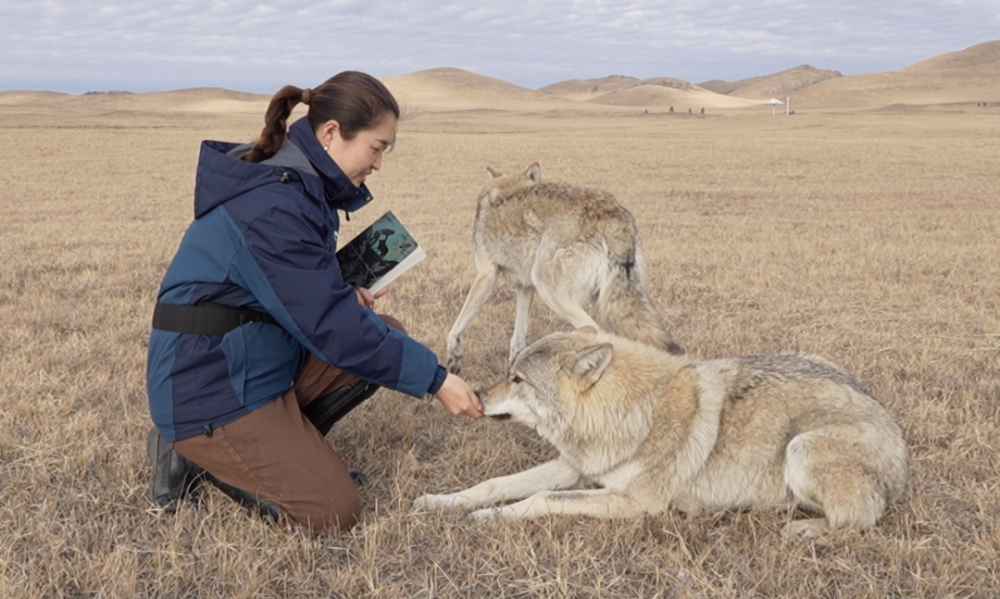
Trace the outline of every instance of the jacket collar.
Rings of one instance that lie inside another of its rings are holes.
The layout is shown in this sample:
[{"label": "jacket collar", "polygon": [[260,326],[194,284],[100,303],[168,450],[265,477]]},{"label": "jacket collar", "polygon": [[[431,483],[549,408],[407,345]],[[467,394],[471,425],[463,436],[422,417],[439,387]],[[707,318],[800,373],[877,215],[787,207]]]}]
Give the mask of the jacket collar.
[{"label": "jacket collar", "polygon": [[[304,176],[303,180],[309,193],[319,198],[323,198],[335,208],[349,212],[359,209],[373,199],[366,185],[355,186],[322,147],[308,123],[308,119],[303,117],[296,121],[289,129],[287,138],[306,157],[315,177]],[[304,174],[309,172],[299,167]]]}]

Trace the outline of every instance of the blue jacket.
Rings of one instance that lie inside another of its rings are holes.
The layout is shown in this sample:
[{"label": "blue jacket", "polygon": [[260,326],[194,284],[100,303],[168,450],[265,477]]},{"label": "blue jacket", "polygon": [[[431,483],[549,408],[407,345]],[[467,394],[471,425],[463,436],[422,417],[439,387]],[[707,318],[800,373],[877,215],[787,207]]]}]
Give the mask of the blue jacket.
[{"label": "blue jacket", "polygon": [[237,159],[246,146],[213,141],[202,142],[195,186],[195,215],[161,284],[157,300],[164,303],[194,305],[204,302],[255,309],[270,314],[281,326],[260,322],[248,323],[221,336],[202,336],[153,329],[148,349],[147,384],[152,419],[166,440],[174,441],[192,437],[233,421],[273,401],[289,389],[308,351],[361,379],[417,397],[438,391],[446,375],[431,350],[382,322],[371,310],[358,304],[355,290],[343,282],[335,254],[339,222],[337,210],[353,211],[372,200],[365,186],[354,186],[323,149],[304,117],[291,126],[283,148],[270,160],[254,164]]}]

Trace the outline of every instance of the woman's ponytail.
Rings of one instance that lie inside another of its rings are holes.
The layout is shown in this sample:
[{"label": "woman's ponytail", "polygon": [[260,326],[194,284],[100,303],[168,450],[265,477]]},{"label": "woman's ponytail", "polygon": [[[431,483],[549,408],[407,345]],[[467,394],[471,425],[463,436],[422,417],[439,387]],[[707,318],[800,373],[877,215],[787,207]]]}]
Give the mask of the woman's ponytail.
[{"label": "woman's ponytail", "polygon": [[312,94],[311,90],[305,90],[289,85],[282,88],[272,97],[265,114],[265,124],[260,136],[250,151],[243,155],[242,159],[250,162],[259,163],[275,155],[281,147],[284,141],[287,129],[287,121],[295,106],[302,102],[308,104]]}]

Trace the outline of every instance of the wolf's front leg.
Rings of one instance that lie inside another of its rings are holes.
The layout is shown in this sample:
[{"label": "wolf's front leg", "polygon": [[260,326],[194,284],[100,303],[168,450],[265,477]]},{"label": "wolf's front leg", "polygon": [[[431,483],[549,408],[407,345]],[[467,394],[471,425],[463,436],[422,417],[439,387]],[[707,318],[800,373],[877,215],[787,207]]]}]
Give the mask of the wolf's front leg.
[{"label": "wolf's front leg", "polygon": [[488,256],[481,251],[476,253],[476,268],[477,274],[470,288],[462,308],[447,336],[447,359],[446,363],[448,371],[455,374],[459,374],[462,368],[463,354],[461,346],[461,335],[486,302],[493,295],[499,271],[497,266],[490,261]]},{"label": "wolf's front leg", "polygon": [[526,497],[545,490],[567,489],[578,483],[581,477],[578,471],[560,459],[557,459],[516,474],[490,479],[461,492],[437,495],[433,494],[424,495],[414,500],[414,507],[419,509],[432,508],[462,508],[470,510],[483,506]]},{"label": "wolf's front leg", "polygon": [[648,510],[633,498],[619,490],[601,489],[561,491],[542,491],[523,500],[501,508],[490,508],[477,510],[470,515],[475,520],[486,520],[498,518],[515,519],[534,518],[549,515],[580,515],[599,518],[629,518],[639,516]]}]

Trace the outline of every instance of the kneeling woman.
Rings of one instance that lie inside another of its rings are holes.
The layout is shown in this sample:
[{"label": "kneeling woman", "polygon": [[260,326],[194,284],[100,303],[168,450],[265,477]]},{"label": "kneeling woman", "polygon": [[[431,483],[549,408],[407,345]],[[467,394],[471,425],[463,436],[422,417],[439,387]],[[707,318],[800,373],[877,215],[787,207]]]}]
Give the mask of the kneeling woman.
[{"label": "kneeling woman", "polygon": [[[434,393],[450,414],[480,417],[483,409],[469,384],[440,366],[433,351],[407,336],[399,322],[371,311],[376,299],[369,291],[345,285],[335,255],[340,211],[349,213],[372,201],[364,179],[380,167],[384,152],[394,143],[400,109],[389,91],[378,80],[359,72],[342,72],[314,90],[286,86],[271,99],[259,141],[243,145],[209,141],[202,143],[195,188],[195,216],[160,286],[148,352],[147,384],[153,423],[147,446],[155,470],[149,498],[168,511],[200,480],[207,479],[235,499],[266,514],[323,532],[352,525],[358,517],[359,499],[354,477],[324,438],[333,423],[382,386],[416,397]],[[308,115],[286,128],[292,109],[300,102],[309,106]]]}]

